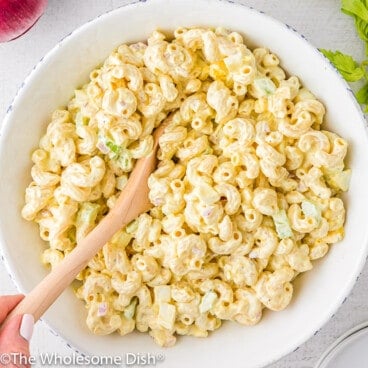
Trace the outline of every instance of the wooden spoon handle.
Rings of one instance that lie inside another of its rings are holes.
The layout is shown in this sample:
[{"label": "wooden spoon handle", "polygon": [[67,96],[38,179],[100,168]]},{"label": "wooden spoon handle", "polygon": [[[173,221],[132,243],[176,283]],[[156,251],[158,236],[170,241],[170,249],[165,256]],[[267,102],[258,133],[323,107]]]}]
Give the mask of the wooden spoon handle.
[{"label": "wooden spoon handle", "polygon": [[54,302],[66,288],[70,285],[78,274],[86,267],[88,263],[111,238],[118,231],[142,213],[150,209],[151,205],[148,199],[148,188],[147,181],[156,164],[156,160],[151,156],[155,154],[154,152],[149,156],[139,160],[128,181],[127,185],[121,193],[115,205],[97,226],[61,261],[17,306],[7,318],[2,327],[12,316],[22,314],[32,314],[36,322]]},{"label": "wooden spoon handle", "polygon": [[[20,314],[32,314],[36,322],[60,295],[73,281],[80,271],[82,271],[104,244],[109,241],[116,231],[121,228],[119,221],[119,225],[114,217],[107,215],[96,228],[91,231],[78,245],[74,250],[70,253],[23,299],[7,318],[8,321],[12,316]],[[115,219],[115,226],[111,225]]]}]

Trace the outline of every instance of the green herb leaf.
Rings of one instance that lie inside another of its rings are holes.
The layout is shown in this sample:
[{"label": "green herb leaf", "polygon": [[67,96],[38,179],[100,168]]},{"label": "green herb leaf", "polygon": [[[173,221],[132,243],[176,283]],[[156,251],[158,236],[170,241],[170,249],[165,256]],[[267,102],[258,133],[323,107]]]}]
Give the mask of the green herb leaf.
[{"label": "green herb leaf", "polygon": [[368,42],[368,23],[363,20],[360,18],[356,17],[355,24],[359,37],[364,41]]},{"label": "green herb leaf", "polygon": [[346,80],[350,82],[354,82],[359,80],[364,77],[364,70],[358,66],[358,63],[350,56],[342,53],[338,51],[333,52],[333,51],[323,49],[319,49],[332,63],[338,70],[344,78]]},{"label": "green herb leaf", "polygon": [[368,104],[368,83],[367,83],[356,93],[356,97],[359,103],[362,104]]},{"label": "green herb leaf", "polygon": [[368,0],[342,0],[342,11],[347,14],[355,18],[355,25],[359,36],[363,41],[368,41]]},{"label": "green herb leaf", "polygon": [[120,146],[117,145],[111,141],[107,141],[106,144],[106,145],[110,150],[111,151],[117,155],[120,153]]},{"label": "green herb leaf", "polygon": [[361,0],[342,0],[342,6],[341,10],[346,14],[355,17],[357,17],[368,23],[368,10],[366,4],[366,2]]}]

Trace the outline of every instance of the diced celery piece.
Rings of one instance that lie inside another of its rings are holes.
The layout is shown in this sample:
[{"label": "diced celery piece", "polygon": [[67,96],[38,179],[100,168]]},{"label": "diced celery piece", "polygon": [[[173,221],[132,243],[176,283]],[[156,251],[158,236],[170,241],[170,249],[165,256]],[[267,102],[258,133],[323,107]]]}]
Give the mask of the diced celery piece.
[{"label": "diced celery piece", "polygon": [[124,310],[124,317],[127,319],[132,319],[134,316],[136,308],[138,302],[138,298],[136,297],[134,297],[130,303]]},{"label": "diced celery piece", "polygon": [[200,303],[199,308],[200,313],[204,313],[210,310],[213,306],[213,305],[217,298],[217,294],[213,291],[208,291],[202,298]]},{"label": "diced celery piece", "polygon": [[307,200],[303,200],[301,204],[302,211],[305,216],[314,218],[317,222],[318,224],[320,223],[322,218],[321,215],[321,209],[316,204],[311,201]]},{"label": "diced celery piece", "polygon": [[279,210],[272,216],[279,239],[283,239],[294,236],[293,235],[293,233],[289,223],[289,220],[286,214],[285,210]]}]

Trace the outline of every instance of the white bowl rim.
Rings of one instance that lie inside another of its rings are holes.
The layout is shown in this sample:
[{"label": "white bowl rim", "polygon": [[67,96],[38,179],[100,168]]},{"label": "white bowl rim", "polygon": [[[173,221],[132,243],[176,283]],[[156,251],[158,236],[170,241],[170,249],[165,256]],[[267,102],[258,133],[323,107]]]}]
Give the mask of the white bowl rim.
[{"label": "white bowl rim", "polygon": [[[32,80],[45,63],[52,57],[58,48],[75,36],[101,19],[109,17],[110,15],[127,7],[137,8],[139,6],[144,6],[144,3],[164,2],[166,0],[135,0],[130,3],[122,5],[107,11],[91,19],[75,29],[65,36],[52,47],[35,65],[21,84],[7,110],[0,129],[0,154],[3,142],[10,125],[10,122],[13,109],[17,108],[24,87],[32,82]],[[349,92],[349,97],[355,106],[361,118],[359,123],[363,125],[363,129],[365,133],[364,138],[368,145],[368,128],[366,122],[365,116],[349,85],[343,78],[334,65],[314,46],[310,43],[304,35],[291,26],[269,15],[265,12],[257,9],[251,6],[240,3],[233,0],[195,0],[208,3],[224,3],[236,7],[240,9],[244,8],[266,18],[277,26],[282,27],[286,27],[297,36],[301,39],[305,46],[314,51],[320,59],[326,64],[329,69],[333,70],[340,82]],[[355,270],[354,277],[350,277],[350,282],[346,287],[344,291],[336,301],[321,325],[314,332],[301,334],[294,342],[271,359],[265,359],[262,366],[271,364],[279,360],[288,354],[296,351],[309,339],[318,333],[321,329],[335,314],[348,297],[359,278],[366,263],[368,258],[368,227],[364,236],[365,252],[362,256],[359,265]],[[7,251],[4,240],[3,232],[0,226],[0,258],[3,262],[7,270],[9,276],[14,283],[19,292],[24,293],[26,292],[23,286],[17,270]],[[47,326],[51,333],[61,338],[69,349],[79,354],[87,355],[76,347],[74,341],[72,346],[63,333],[54,328],[47,318],[39,319]]]}]

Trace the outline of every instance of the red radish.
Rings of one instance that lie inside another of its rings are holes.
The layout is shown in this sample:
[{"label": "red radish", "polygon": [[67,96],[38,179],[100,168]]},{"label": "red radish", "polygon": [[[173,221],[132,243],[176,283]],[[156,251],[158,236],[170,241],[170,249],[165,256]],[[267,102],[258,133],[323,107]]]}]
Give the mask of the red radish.
[{"label": "red radish", "polygon": [[47,0],[0,0],[0,42],[6,42],[16,38],[23,34],[34,25],[37,20],[41,17],[47,4]]}]

